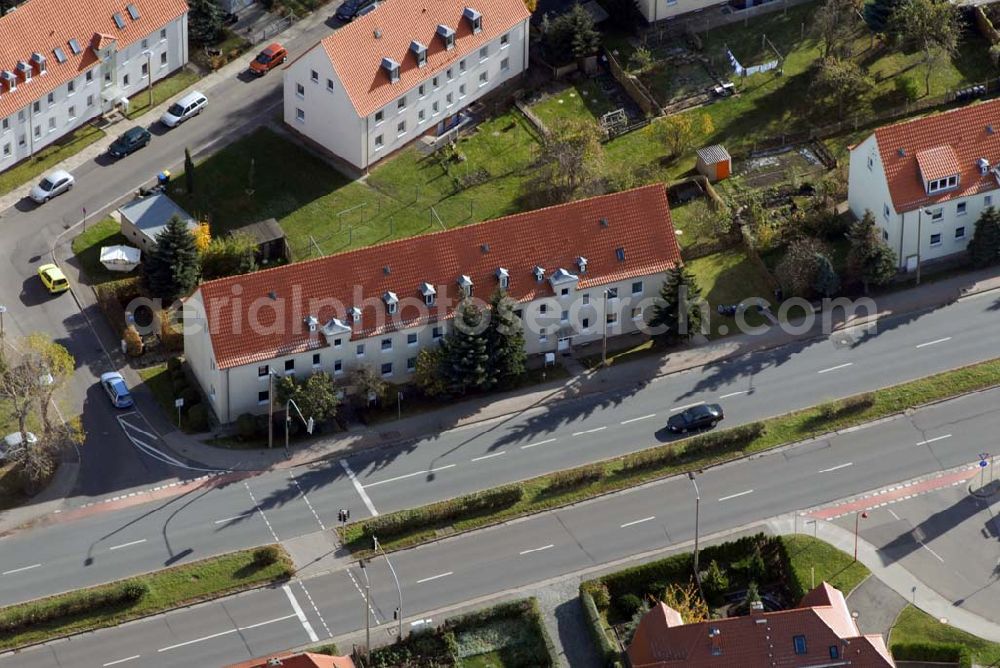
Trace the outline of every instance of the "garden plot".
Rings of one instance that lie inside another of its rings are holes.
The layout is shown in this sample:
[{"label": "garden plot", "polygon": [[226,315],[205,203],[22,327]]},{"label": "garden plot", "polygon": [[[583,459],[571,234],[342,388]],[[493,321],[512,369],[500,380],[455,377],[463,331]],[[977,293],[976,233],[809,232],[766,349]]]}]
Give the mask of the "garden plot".
[{"label": "garden plot", "polygon": [[655,64],[640,78],[661,106],[666,107],[689,98],[706,94],[718,83],[718,78],[713,74],[707,58],[683,47],[674,47],[667,50],[654,50]]},{"label": "garden plot", "polygon": [[742,177],[746,185],[753,188],[761,188],[802,179],[814,179],[826,172],[826,168],[809,146],[799,146],[738,161],[734,168],[734,173]]}]

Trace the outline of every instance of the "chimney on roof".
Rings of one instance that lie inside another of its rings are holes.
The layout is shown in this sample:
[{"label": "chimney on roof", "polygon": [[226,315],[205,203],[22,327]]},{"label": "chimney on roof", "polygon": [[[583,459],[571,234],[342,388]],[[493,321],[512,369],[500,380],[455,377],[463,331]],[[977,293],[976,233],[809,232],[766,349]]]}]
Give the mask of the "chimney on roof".
[{"label": "chimney on roof", "polygon": [[898,150],[898,153],[899,157],[904,157],[906,156],[906,152],[904,148],[900,147]]},{"label": "chimney on roof", "polygon": [[487,243],[482,243],[480,247],[482,253],[487,255],[490,251],[490,245]]},{"label": "chimney on roof", "polygon": [[380,39],[382,35],[382,33],[380,29],[376,28],[373,32],[373,35],[375,39]]},{"label": "chimney on roof", "polygon": [[609,226],[609,222],[607,218],[603,217],[599,219],[599,224],[601,228],[606,228]]},{"label": "chimney on roof", "polygon": [[283,662],[278,657],[275,657],[268,659],[267,664],[269,667],[273,667],[282,666]]},{"label": "chimney on roof", "polygon": [[389,265],[385,265],[383,268],[383,274],[387,276],[391,274],[391,269]]},{"label": "chimney on roof", "polygon": [[987,133],[991,135],[995,132],[992,124],[987,124],[985,129]]},{"label": "chimney on roof", "polygon": [[277,300],[277,296],[276,292],[272,290],[268,292],[268,296],[272,301],[276,301]]}]

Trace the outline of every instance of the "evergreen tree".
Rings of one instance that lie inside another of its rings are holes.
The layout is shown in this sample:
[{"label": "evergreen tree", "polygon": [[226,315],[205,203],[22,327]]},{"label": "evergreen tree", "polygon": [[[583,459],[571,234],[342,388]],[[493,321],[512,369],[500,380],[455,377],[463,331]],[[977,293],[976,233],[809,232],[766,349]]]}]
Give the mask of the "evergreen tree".
[{"label": "evergreen tree", "polygon": [[840,290],[840,279],[829,258],[825,254],[816,253],[816,271],[813,284],[813,290],[818,294],[824,297],[831,297],[837,294]]},{"label": "evergreen tree", "polygon": [[216,0],[189,0],[189,7],[188,22],[190,39],[197,44],[204,45],[214,44],[218,39],[222,31],[222,11]]},{"label": "evergreen tree", "polygon": [[1000,262],[1000,213],[992,206],[984,210],[976,223],[974,233],[968,245],[968,251],[971,263],[977,268],[986,267]]},{"label": "evergreen tree", "polygon": [[456,311],[452,326],[444,342],[444,358],[442,366],[443,375],[451,391],[464,394],[468,389],[484,389],[490,387],[490,356],[487,346],[483,324],[484,313],[468,300],[459,305]]},{"label": "evergreen tree", "polygon": [[897,259],[894,251],[885,243],[875,223],[874,215],[870,211],[866,211],[862,220],[854,222],[848,232],[850,244],[847,259],[848,274],[852,280],[863,285],[866,294],[870,285],[885,285],[895,276],[897,268]]},{"label": "evergreen tree", "polygon": [[652,327],[663,329],[657,336],[667,343],[672,344],[691,337],[700,330],[702,314],[698,303],[701,299],[701,291],[693,274],[682,266],[668,270],[666,278],[660,292],[659,300],[652,309],[652,316],[647,323]]},{"label": "evergreen tree", "polygon": [[200,268],[199,257],[194,238],[183,221],[176,214],[169,221],[166,227],[156,238],[156,247],[146,255],[145,268],[146,280],[152,295],[169,303],[190,293],[198,283]]},{"label": "evergreen tree", "polygon": [[864,19],[872,32],[882,34],[892,35],[898,32],[898,28],[893,25],[893,15],[900,4],[902,0],[873,0],[865,5],[863,12]]},{"label": "evergreen tree", "polygon": [[525,342],[522,324],[514,313],[516,302],[498,289],[491,298],[491,308],[489,325],[485,333],[487,350],[489,354],[489,378],[492,386],[506,384],[524,372],[526,359]]},{"label": "evergreen tree", "polygon": [[551,20],[543,19],[542,28],[543,32],[542,43],[549,56],[559,62],[569,62],[576,58],[581,58],[595,54],[600,46],[601,36],[596,27],[592,16],[579,4],[575,4],[571,10]]}]

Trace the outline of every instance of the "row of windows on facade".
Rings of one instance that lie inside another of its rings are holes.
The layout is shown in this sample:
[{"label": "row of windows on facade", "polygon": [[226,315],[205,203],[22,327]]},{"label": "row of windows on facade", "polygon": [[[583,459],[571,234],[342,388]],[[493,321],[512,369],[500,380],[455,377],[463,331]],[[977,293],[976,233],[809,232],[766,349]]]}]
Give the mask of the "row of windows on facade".
[{"label": "row of windows on facade", "polygon": [[[24,61],[19,61],[16,67],[17,72],[23,76],[26,84],[32,80],[32,65]],[[44,75],[47,71],[46,57],[37,52],[32,54],[31,61],[39,70],[39,74]],[[4,69],[2,77],[11,91],[16,90],[17,77],[11,72]],[[67,45],[73,55],[80,55],[83,49],[78,39],[72,38],[67,41]],[[68,60],[65,51],[62,46],[56,46],[52,51],[57,62],[61,64]],[[114,20],[120,29],[124,27],[124,22],[119,13],[114,13]],[[138,10],[129,4],[129,13],[135,21],[138,17]],[[167,28],[162,28],[159,33],[161,42],[167,40]],[[141,49],[148,49],[149,39],[144,37],[141,42]]]},{"label": "row of windows on facade", "polygon": [[[933,209],[928,209],[930,220],[935,223],[944,219],[944,207],[938,207]],[[967,212],[967,201],[956,202],[956,207],[955,212],[956,216],[964,216]],[[992,206],[992,195],[984,195],[983,201],[984,207]],[[890,210],[889,205],[885,202],[883,212],[883,216],[888,219],[890,215]]]}]

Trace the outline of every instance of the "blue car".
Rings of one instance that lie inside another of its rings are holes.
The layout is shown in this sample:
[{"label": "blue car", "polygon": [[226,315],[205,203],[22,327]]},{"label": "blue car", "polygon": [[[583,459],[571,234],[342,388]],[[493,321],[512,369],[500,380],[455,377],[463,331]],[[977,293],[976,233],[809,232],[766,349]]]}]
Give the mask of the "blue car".
[{"label": "blue car", "polygon": [[113,405],[117,408],[129,408],[133,406],[133,400],[126,384],[121,374],[116,372],[103,373],[100,379],[101,384],[107,393]]}]

